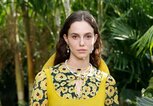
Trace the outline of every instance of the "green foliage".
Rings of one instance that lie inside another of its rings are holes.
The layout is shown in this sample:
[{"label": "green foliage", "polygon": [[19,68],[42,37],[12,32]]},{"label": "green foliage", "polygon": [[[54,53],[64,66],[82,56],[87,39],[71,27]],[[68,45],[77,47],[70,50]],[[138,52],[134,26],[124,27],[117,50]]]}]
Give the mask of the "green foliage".
[{"label": "green foliage", "polygon": [[[70,0],[70,8],[71,12],[79,10],[87,10],[91,12],[97,20],[99,27],[103,40],[105,46],[103,55],[104,55],[107,63],[111,72],[111,75],[115,78],[118,85],[119,93],[121,98],[125,101],[130,99],[132,104],[135,104],[136,96],[140,96],[140,92],[142,88],[146,88],[144,95],[148,95],[149,98],[150,92],[152,93],[152,88],[150,84],[147,88],[149,79],[153,76],[151,59],[153,44],[153,8],[152,10],[153,4],[152,0]],[[35,65],[35,73],[37,73],[45,62],[54,51],[56,46],[55,44],[58,38],[59,29],[60,29],[66,17],[66,10],[64,6],[65,0],[16,0],[15,4],[17,12],[18,28],[19,39],[20,41],[19,48],[21,52],[22,56],[23,66],[25,78],[25,82],[27,82],[27,70],[25,42],[25,29],[23,25],[23,10],[22,12],[23,5],[25,5],[28,13],[28,17],[30,20],[30,28],[32,33],[31,40],[32,44],[33,58]],[[0,46],[1,50],[0,55],[0,69],[7,71],[10,76],[13,71],[14,63],[12,63],[13,55],[12,56],[13,50],[11,49],[10,42],[9,30],[10,28],[8,22],[10,13],[9,9],[11,4],[10,0],[2,0],[0,3],[0,40],[1,38]],[[8,75],[2,74],[6,77]],[[0,79],[2,81],[5,79]],[[146,100],[141,100],[144,102]],[[27,87],[27,84],[24,86]]]},{"label": "green foliage", "polygon": [[[150,54],[152,53],[152,31],[150,30],[149,29],[153,22],[151,18],[146,15],[145,11],[142,11],[142,5],[145,2],[136,0],[132,1],[128,0],[120,1],[117,0],[113,2],[105,2],[106,12],[105,19],[104,19],[106,23],[104,27],[107,30],[104,30],[103,34],[103,38],[107,43],[105,44],[107,48],[103,50],[108,53],[105,55],[107,64],[108,64],[110,69],[111,73],[117,81],[118,86],[120,95],[121,103],[124,101],[125,102],[130,102],[126,104],[129,104],[134,105],[136,101],[136,99],[131,98],[132,96],[130,93],[131,91],[134,96],[132,97],[140,96],[140,92],[142,88],[146,88],[148,85],[148,81],[152,76],[153,75],[152,70],[152,65],[150,57],[150,55],[148,57],[148,53],[151,52]],[[153,11],[152,7],[152,3],[148,5],[143,7],[143,10],[150,8],[150,11]],[[136,57],[136,53],[137,55],[139,51],[139,55],[143,56],[142,58]],[[146,32],[148,36],[144,39],[143,37],[145,32]],[[133,91],[138,91],[138,93],[133,93]],[[144,51],[137,50],[141,48]],[[141,38],[143,38],[143,40],[138,40]],[[131,95],[127,96],[126,93]],[[133,45],[135,45],[134,48],[133,47],[132,49]],[[129,92],[126,90],[130,90]],[[148,43],[143,43],[146,42]]]},{"label": "green foliage", "polygon": [[138,56],[142,57],[143,56],[147,53],[149,53],[152,57],[153,53],[152,55],[153,49],[153,26],[151,26],[145,34],[132,45],[132,48],[137,51],[134,52],[136,52],[136,56]]},{"label": "green foliage", "polygon": [[136,100],[136,106],[152,106],[153,104],[153,77],[151,77],[151,79],[149,81],[149,85],[146,89],[142,89],[142,97],[137,97]]},{"label": "green foliage", "polygon": [[143,92],[143,96],[146,97],[153,98],[153,77],[151,77],[149,81],[149,85]]},{"label": "green foliage", "polygon": [[[137,36],[136,35],[136,31],[134,30],[132,30],[132,28],[126,24],[120,21],[113,20],[111,24],[110,31],[111,29],[111,34],[109,37],[108,44],[107,44],[110,48],[107,49],[108,53],[107,63],[110,65],[110,69],[115,73],[117,73],[116,76],[117,78],[115,79],[118,79],[120,84],[118,84],[123,86],[122,90],[129,84],[133,83],[134,80],[135,84],[135,87],[142,85],[144,86],[144,83],[142,82],[149,80],[144,77],[143,79],[142,77],[144,73],[143,71],[147,70],[146,69],[145,67],[148,67],[148,61],[146,57],[141,60],[140,59],[135,57],[135,54],[130,47],[136,40]],[[121,81],[121,79],[117,77],[118,75],[123,74],[125,81],[123,78]],[[146,76],[150,74],[150,72],[145,72]],[[126,75],[125,77],[124,75],[125,73]],[[129,80],[126,80],[127,78]],[[139,88],[134,88],[137,89]],[[107,39],[106,37],[105,39]],[[147,86],[146,84],[145,86]],[[110,50],[112,51],[109,51]]]},{"label": "green foliage", "polygon": [[135,106],[153,106],[153,99],[151,98],[143,97],[141,98],[137,97],[137,105]]},{"label": "green foliage", "polygon": [[98,1],[96,0],[91,0],[93,1],[89,0],[74,0],[76,1],[72,2],[71,7],[73,11],[82,10],[86,10],[91,12],[93,16],[97,17],[97,14],[98,10],[97,12],[98,7],[97,9],[98,3],[99,0]]}]

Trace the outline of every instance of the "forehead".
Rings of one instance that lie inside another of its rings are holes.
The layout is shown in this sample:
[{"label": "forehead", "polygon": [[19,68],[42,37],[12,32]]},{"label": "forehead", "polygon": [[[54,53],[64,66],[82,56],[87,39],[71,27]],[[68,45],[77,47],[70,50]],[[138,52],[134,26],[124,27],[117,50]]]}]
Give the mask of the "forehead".
[{"label": "forehead", "polygon": [[79,34],[86,33],[94,33],[94,29],[92,28],[90,24],[85,21],[77,21],[73,23],[72,23],[70,27],[68,32],[69,34],[74,33],[81,33]]}]

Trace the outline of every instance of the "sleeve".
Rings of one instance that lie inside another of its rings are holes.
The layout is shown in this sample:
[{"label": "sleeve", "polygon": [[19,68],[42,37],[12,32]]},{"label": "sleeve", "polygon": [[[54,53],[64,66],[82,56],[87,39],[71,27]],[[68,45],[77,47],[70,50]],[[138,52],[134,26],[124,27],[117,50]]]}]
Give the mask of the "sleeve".
[{"label": "sleeve", "polygon": [[47,82],[46,75],[44,71],[41,71],[36,75],[34,84],[31,97],[30,102],[30,106],[47,106],[48,104],[47,89]]},{"label": "sleeve", "polygon": [[106,83],[106,93],[105,106],[119,106],[118,97],[118,91],[116,85],[116,83],[113,77],[109,75],[107,78]]}]

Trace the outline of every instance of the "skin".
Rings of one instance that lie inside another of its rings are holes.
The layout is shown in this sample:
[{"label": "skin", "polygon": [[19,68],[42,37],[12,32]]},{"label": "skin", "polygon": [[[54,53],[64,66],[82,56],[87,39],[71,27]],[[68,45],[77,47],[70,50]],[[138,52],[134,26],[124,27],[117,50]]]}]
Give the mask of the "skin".
[{"label": "skin", "polygon": [[77,21],[73,23],[72,23],[68,31],[68,35],[64,35],[64,39],[68,45],[70,49],[71,53],[70,51],[70,58],[68,59],[68,63],[69,65],[74,67],[81,68],[87,67],[89,66],[89,62],[90,54],[92,51],[94,47],[94,43],[95,43],[97,38],[97,34],[94,34],[94,31],[92,27],[85,21]]},{"label": "skin", "polygon": [[[69,30],[68,31],[68,36],[64,35],[64,39],[69,47],[71,52],[70,53],[70,59],[69,57],[68,62],[67,64],[73,67],[74,67],[78,68],[83,69],[89,66],[89,62],[90,54],[92,51],[94,47],[94,43],[96,42],[97,36],[94,32],[93,28],[85,21],[78,21],[73,23],[72,23]],[[79,96],[80,94],[82,83],[82,81],[81,80],[77,80],[75,81],[76,85],[76,90],[78,94]]]}]

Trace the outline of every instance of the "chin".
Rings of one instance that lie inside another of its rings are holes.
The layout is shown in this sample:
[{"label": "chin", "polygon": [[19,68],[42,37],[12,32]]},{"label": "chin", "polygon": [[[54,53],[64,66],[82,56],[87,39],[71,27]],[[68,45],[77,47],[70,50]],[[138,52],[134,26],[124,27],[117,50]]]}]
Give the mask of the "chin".
[{"label": "chin", "polygon": [[91,56],[87,53],[78,53],[72,54],[74,53],[70,54],[74,56],[71,57],[75,56],[74,57],[80,60],[83,60],[88,58],[89,57]]},{"label": "chin", "polygon": [[78,59],[83,60],[84,60],[89,57],[87,56],[78,56]]}]

